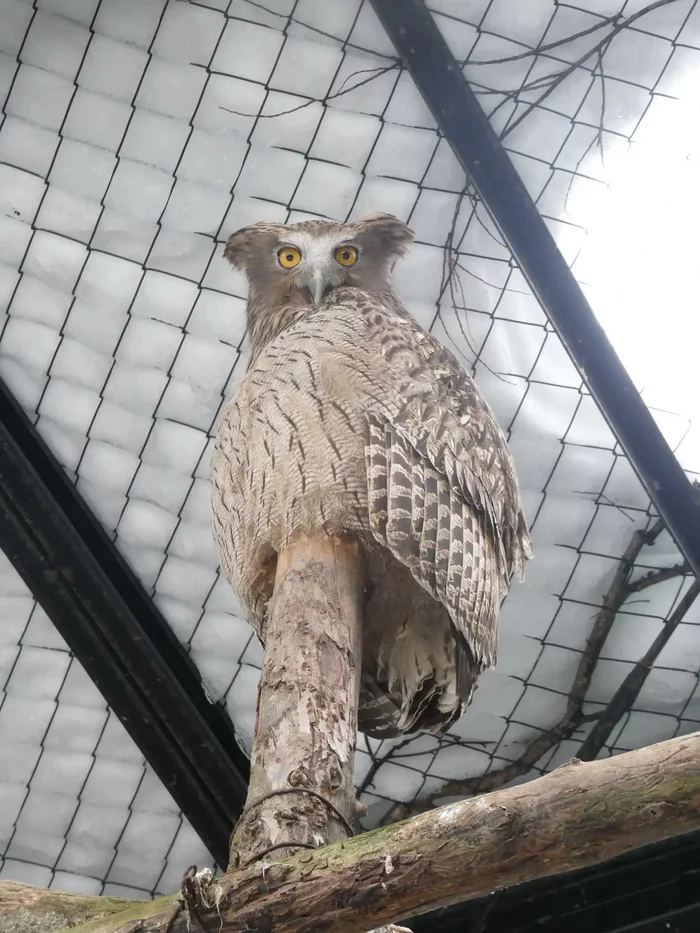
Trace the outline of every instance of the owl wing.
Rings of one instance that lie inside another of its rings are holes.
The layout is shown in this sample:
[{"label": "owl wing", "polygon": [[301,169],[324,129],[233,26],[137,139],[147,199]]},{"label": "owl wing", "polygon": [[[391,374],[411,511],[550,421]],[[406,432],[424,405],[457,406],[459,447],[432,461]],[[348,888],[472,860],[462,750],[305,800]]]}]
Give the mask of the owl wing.
[{"label": "owl wing", "polygon": [[366,450],[370,526],[374,537],[391,550],[428,592],[446,607],[458,635],[464,638],[478,668],[493,666],[496,656],[499,605],[513,573],[522,571],[531,549],[513,463],[503,432],[474,382],[449,351],[417,325],[399,306],[389,309],[378,299],[365,295],[365,318],[371,322],[368,345],[342,360],[334,352],[335,388],[340,382],[366,410],[369,438]]}]

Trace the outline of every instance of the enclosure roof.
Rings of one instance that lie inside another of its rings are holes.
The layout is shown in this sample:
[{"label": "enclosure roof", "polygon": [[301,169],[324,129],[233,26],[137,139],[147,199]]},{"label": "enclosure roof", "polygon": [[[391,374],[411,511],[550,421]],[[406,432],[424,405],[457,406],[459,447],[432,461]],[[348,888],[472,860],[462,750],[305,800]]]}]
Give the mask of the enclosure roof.
[{"label": "enclosure roof", "polygon": [[[507,774],[526,781],[576,755],[595,724],[583,721],[533,761],[522,758],[533,741],[563,719],[593,622],[635,531],[656,527],[657,511],[529,284],[522,261],[514,256],[434,118],[415,61],[410,74],[375,11],[392,3],[315,0],[0,0],[0,377],[90,513],[86,516],[37,452],[10,402],[0,404],[0,437],[16,454],[13,494],[7,465],[0,488],[20,518],[43,501],[36,522],[53,515],[52,540],[98,569],[75,579],[49,614],[12,565],[20,551],[0,555],[0,745],[9,751],[0,760],[0,876],[68,889],[146,897],[174,889],[186,864],[210,862],[201,822],[233,818],[215,792],[214,767],[187,765],[192,794],[202,794],[197,835],[183,811],[185,771],[167,789],[115,714],[136,701],[164,742],[156,765],[162,777],[185,728],[172,710],[188,711],[240,777],[252,737],[261,650],[217,565],[209,525],[209,458],[218,419],[246,365],[245,282],[223,259],[223,243],[233,231],[255,220],[353,219],[371,210],[390,211],[411,224],[417,243],[396,269],[395,285],[411,313],[466,362],[508,435],[533,536],[535,558],[503,606],[499,667],[483,676],[471,709],[443,739],[420,735],[384,744],[359,736],[355,779],[368,809],[367,826],[376,825],[394,805],[437,794],[447,779],[488,790]],[[692,0],[579,0],[433,0],[426,5],[564,258],[688,478],[700,477],[696,351],[694,203],[699,190],[697,163],[700,4]],[[690,588],[692,575],[665,529],[635,556],[631,582],[665,567],[674,571],[626,601],[606,639],[580,709],[583,717],[604,710]],[[676,627],[599,751],[609,755],[696,730],[700,721],[698,603]],[[170,696],[148,693],[146,668],[131,695],[120,686],[144,652],[103,635],[128,616],[148,631],[152,663],[172,675]],[[73,618],[98,577],[80,635],[88,645],[93,619],[104,627],[90,654],[111,671],[111,708],[55,626]],[[34,529],[21,545],[35,555],[25,572],[41,575],[48,531]]]}]

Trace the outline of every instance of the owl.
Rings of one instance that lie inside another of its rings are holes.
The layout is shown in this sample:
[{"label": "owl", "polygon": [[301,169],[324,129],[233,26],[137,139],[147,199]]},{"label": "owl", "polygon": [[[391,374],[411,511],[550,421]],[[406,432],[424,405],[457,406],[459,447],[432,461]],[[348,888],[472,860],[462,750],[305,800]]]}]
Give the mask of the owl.
[{"label": "owl", "polygon": [[264,645],[267,606],[272,593],[277,555],[297,532],[355,535],[365,554],[367,586],[364,594],[359,728],[378,739],[421,730],[439,734],[448,729],[470,703],[479,673],[496,662],[500,603],[513,576],[530,556],[530,541],[513,464],[504,435],[473,380],[449,350],[413,320],[390,285],[395,263],[411,247],[412,231],[393,215],[376,213],[351,223],[311,220],[288,225],[260,221],[230,236],[224,256],[248,278],[247,322],[250,353],[248,369],[220,421],[211,465],[213,530],[221,566]]}]

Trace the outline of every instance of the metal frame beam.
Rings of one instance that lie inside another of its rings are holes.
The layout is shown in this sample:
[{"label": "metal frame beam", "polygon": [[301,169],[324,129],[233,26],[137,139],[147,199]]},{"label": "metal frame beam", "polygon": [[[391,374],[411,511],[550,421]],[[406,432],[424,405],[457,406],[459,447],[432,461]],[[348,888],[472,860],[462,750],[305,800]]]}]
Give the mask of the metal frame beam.
[{"label": "metal frame beam", "polygon": [[196,667],[127,564],[102,529],[3,382],[0,379],[0,545],[74,653],[219,864],[227,867],[229,833],[245,802],[249,771],[248,760],[235,739],[234,729],[223,707],[208,701]]},{"label": "metal frame beam", "polygon": [[447,45],[423,0],[371,0],[372,6],[440,128],[502,234],[526,278],[678,546],[695,573],[700,576],[700,499],[664,438],[602,328],[472,90]]}]

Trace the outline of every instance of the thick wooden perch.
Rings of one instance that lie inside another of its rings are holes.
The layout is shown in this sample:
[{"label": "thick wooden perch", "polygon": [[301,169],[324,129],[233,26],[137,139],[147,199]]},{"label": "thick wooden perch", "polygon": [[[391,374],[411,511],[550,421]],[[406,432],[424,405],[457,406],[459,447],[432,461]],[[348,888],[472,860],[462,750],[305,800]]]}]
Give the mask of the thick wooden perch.
[{"label": "thick wooden perch", "polygon": [[314,847],[344,839],[356,821],[353,777],[359,689],[362,596],[364,584],[363,561],[358,542],[345,536],[299,536],[278,557],[274,589],[265,629],[265,653],[259,688],[256,728],[251,760],[251,776],[246,809],[232,836],[229,867],[239,867],[272,851],[278,859],[300,847]]},{"label": "thick wooden perch", "polygon": [[[303,851],[278,864],[269,859],[223,875],[205,890],[204,903],[197,911],[202,928],[213,933],[273,930],[280,933],[355,933],[530,880],[589,866],[644,845],[700,828],[700,732],[622,755],[589,763],[572,762],[535,781],[456,803],[315,851]],[[188,931],[187,910],[172,915],[176,898],[164,898],[81,928],[81,933],[164,933],[171,917],[170,933]],[[15,925],[12,933],[25,933]],[[0,915],[3,896],[0,884]]]}]

